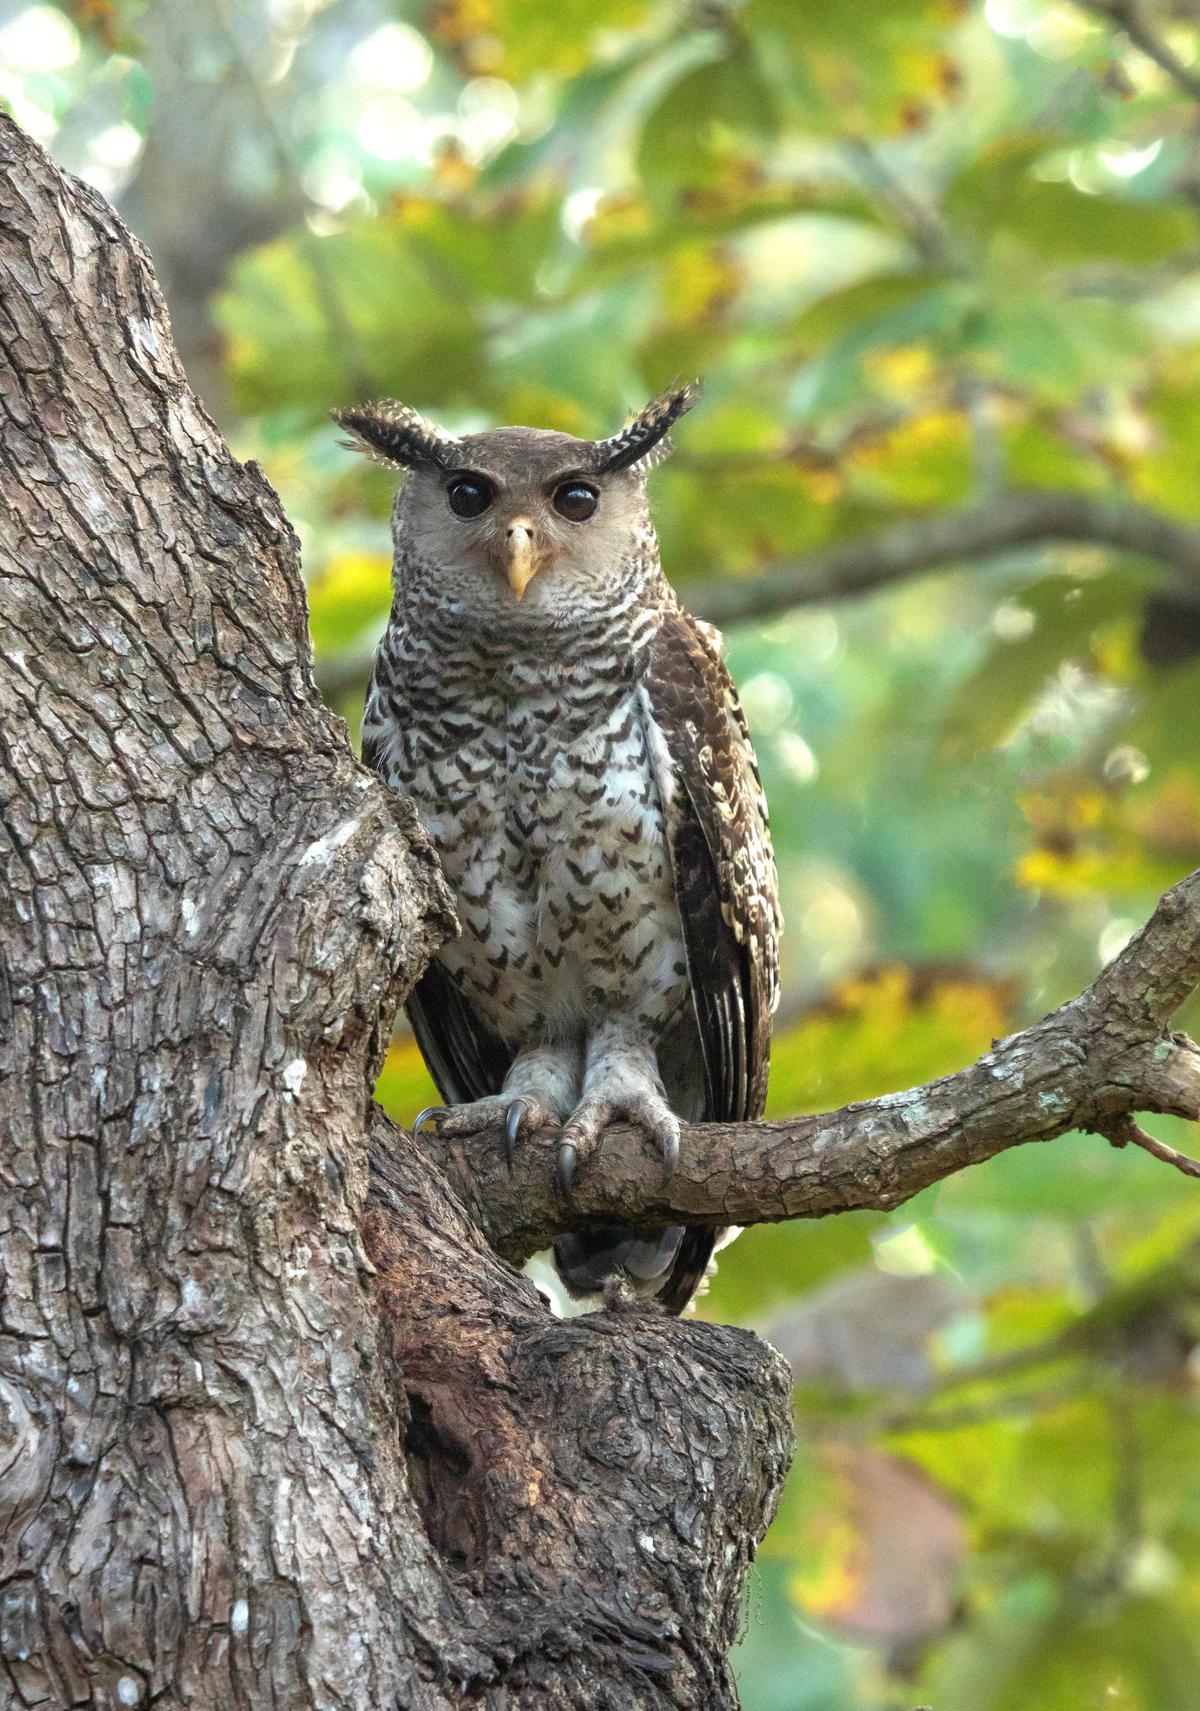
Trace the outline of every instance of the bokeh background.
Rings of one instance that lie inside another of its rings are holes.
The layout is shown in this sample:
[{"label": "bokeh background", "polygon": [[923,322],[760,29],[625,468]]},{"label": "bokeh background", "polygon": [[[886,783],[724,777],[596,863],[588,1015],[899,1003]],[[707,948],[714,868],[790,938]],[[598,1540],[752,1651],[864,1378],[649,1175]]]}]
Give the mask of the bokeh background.
[{"label": "bokeh background", "polygon": [[[1192,4],[808,0],[417,0],[79,0],[60,6],[0,0],[0,100],[67,165],[112,197],[154,254],[189,375],[241,455],[263,462],[301,536],[321,686],[355,735],[370,653],[388,608],[390,475],[346,454],[326,416],[330,405],[392,394],[462,431],[513,421],[603,435],[671,377],[704,374],[708,391],[653,485],[665,563],[691,604],[722,617],[771,799],[788,926],[772,1113],[827,1107],[946,1072],[1079,989],[1200,855],[1200,544],[1186,547],[1200,508],[1200,27]],[[894,1216],[857,1215],[749,1232],[727,1254],[702,1312],[761,1328],[794,1362],[799,1442],[795,1468],[753,1580],[736,1662],[748,1711],[1194,1711],[1200,1700],[1200,1186],[1083,1134],[1011,1153],[928,1192]],[[1091,498],[1116,523],[1052,545],[977,540],[1022,488]],[[899,575],[852,596],[821,554],[915,523],[918,546]],[[431,1096],[410,1042],[396,1040],[379,1092],[402,1121]],[[931,571],[919,548],[926,519],[965,513],[960,557]],[[789,592],[754,622],[738,618],[759,577],[789,565]],[[1155,555],[1162,518],[1185,527],[1171,563]],[[1184,1125],[1147,1124],[1186,1149]]]}]

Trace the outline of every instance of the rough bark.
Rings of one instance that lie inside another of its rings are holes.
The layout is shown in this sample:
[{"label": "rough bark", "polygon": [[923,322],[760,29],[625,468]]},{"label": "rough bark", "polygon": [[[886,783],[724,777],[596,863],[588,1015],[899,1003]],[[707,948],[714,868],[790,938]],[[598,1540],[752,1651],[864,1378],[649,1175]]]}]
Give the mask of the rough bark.
[{"label": "rough bark", "polygon": [[184,382],[146,257],[106,205],[0,118],[0,302],[4,345],[0,461],[4,498],[0,720],[4,948],[0,968],[0,1254],[0,1705],[213,1707],[678,1706],[732,1702],[727,1665],[741,1578],[783,1478],[790,1428],[783,1363],[747,1333],[618,1316],[563,1327],[483,1242],[448,1182],[414,1149],[383,1159],[380,1197],[365,1226],[378,1277],[362,1245],[370,1087],[397,1003],[453,924],[443,880],[409,811],[359,767],[314,687],[295,539],[259,469],[235,462]]},{"label": "rough bark", "polygon": [[[493,1146],[473,1164],[395,1131],[368,1096],[396,1004],[453,924],[437,865],[407,809],[359,767],[314,688],[295,541],[261,472],[233,461],[181,374],[146,258],[107,206],[0,119],[0,476],[5,496],[0,633],[0,946],[0,1707],[133,1706],[369,1711],[392,1707],[728,1707],[735,1699],[726,1661],[743,1573],[777,1498],[791,1440],[787,1380],[781,1360],[746,1332],[625,1311],[558,1323],[507,1260],[558,1226],[544,1147],[532,1146],[506,1190]],[[955,1079],[802,1125],[691,1132],[677,1185],[664,1194],[628,1135],[605,1137],[605,1170],[580,1168],[578,1214],[776,1216],[886,1203],[1000,1145],[1087,1120],[1126,1141],[1135,1108],[1194,1110],[1196,1049],[1163,1026],[1198,972],[1195,880],[1086,996]]]}]

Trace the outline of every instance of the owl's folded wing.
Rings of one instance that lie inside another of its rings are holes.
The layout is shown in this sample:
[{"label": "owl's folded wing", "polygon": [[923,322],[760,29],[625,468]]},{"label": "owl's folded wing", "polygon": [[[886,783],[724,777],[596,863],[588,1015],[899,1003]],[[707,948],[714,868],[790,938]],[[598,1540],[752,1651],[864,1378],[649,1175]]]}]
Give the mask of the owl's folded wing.
[{"label": "owl's folded wing", "polygon": [[770,843],[765,800],[746,723],[731,679],[705,628],[680,608],[669,612],[655,639],[643,684],[649,708],[651,751],[669,822],[671,858],[707,1084],[706,1119],[734,1122],[760,1117],[765,1104],[772,1014],[778,1001],[778,939],[780,924],[777,877]]},{"label": "owl's folded wing", "polygon": [[433,960],[410,995],[405,1009],[423,1058],[446,1104],[465,1104],[499,1093],[514,1055],[482,1019],[439,961]]}]

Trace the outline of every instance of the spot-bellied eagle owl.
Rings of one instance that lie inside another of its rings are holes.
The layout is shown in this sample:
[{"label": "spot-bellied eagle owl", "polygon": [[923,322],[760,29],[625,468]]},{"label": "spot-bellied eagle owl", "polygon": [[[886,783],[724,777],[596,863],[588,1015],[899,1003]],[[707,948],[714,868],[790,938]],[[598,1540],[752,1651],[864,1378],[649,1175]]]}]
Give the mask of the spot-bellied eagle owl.
[{"label": "spot-bellied eagle owl", "polygon": [[[395,603],[376,657],[363,724],[363,757],[391,786],[411,796],[453,889],[462,934],[443,948],[410,997],[407,1014],[446,1107],[433,1114],[441,1132],[462,1137],[503,1122],[509,1148],[541,1125],[561,1126],[558,1178],[568,1194],[576,1162],[610,1122],[626,1120],[649,1131],[672,1169],[682,1121],[734,1122],[761,1116],[765,1099],[780,920],[766,809],[747,728],[713,633],[683,610],[664,576],[646,498],[646,475],[668,452],[667,430],[696,400],[690,385],[655,398],[623,431],[598,442],[520,426],[450,438],[411,409],[389,402],[334,413],[362,449],[408,473],[393,510]],[[556,1243],[552,1260],[571,1297],[586,1303],[632,1290],[677,1313],[690,1301],[722,1232],[707,1227],[641,1231],[615,1224],[583,1230]]]}]

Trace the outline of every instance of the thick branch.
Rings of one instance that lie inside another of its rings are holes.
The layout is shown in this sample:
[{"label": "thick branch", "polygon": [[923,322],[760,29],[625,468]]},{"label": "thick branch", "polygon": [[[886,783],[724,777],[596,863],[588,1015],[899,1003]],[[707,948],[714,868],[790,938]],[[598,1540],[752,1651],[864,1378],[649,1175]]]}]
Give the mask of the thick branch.
[{"label": "thick branch", "polygon": [[470,1142],[470,1156],[450,1145],[457,1174],[498,1251],[518,1263],[570,1227],[617,1218],[634,1224],[771,1222],[860,1208],[892,1209],[931,1183],[1011,1147],[1089,1128],[1125,1145],[1132,1112],[1151,1111],[1200,1118],[1200,1049],[1184,1035],[1165,1032],[1168,1019],[1200,981],[1200,870],[1168,892],[1148,924],[1086,991],[1026,1031],[1002,1040],[969,1068],[917,1088],[786,1122],[694,1127],[686,1131],[677,1172],[664,1184],[658,1157],[639,1132],[611,1130],[597,1153],[580,1164],[569,1204],[554,1188],[555,1135],[550,1131],[519,1148],[509,1175],[499,1135]]},{"label": "thick branch", "polygon": [[923,573],[1039,543],[1090,543],[1160,561],[1171,567],[1182,581],[1200,586],[1200,532],[1139,503],[1066,492],[1025,491],[979,505],[914,518],[790,562],[779,563],[754,579],[727,580],[702,591],[690,603],[702,617],[722,625],[773,616],[799,605],[855,595]]}]

